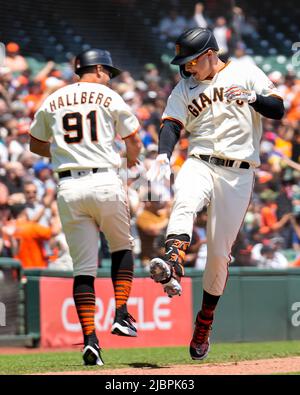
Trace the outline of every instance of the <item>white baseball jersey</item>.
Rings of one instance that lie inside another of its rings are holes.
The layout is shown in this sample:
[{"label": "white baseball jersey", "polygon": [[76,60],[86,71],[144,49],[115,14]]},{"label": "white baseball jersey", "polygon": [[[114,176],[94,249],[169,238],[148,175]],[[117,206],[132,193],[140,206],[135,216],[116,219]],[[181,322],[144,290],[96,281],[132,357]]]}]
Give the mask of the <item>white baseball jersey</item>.
[{"label": "white baseball jersey", "polygon": [[221,158],[241,160],[247,161],[256,167],[260,164],[259,153],[259,145],[262,133],[261,115],[248,104],[238,100],[228,103],[224,97],[224,89],[233,84],[242,86],[248,90],[253,90],[258,94],[265,96],[275,95],[281,97],[274,85],[263,72],[256,65],[250,65],[242,68],[234,62],[229,62],[210,80],[205,80],[200,83],[193,78],[183,79],[176,85],[169,98],[162,118],[178,120],[190,135],[189,154],[212,154]]},{"label": "white baseball jersey", "polygon": [[51,141],[51,153],[54,170],[61,171],[69,169],[79,169],[113,167],[120,167],[121,163],[120,155],[115,151],[113,143],[117,133],[124,139],[137,132],[139,127],[139,122],[121,96],[106,86],[96,83],[78,82],[60,89],[51,94],[36,113],[30,131],[32,137],[45,142]]}]

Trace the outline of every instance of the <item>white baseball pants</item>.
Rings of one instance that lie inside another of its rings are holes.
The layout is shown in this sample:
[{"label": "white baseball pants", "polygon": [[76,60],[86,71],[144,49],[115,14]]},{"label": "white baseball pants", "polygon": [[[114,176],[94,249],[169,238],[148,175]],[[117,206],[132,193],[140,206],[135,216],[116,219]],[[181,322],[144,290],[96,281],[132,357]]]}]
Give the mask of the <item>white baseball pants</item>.
[{"label": "white baseball pants", "polygon": [[59,212],[63,228],[70,251],[73,262],[74,272],[74,276],[83,275],[88,275],[96,277],[98,259],[99,237],[99,230],[103,231],[108,242],[111,252],[119,251],[125,249],[132,250],[133,246],[133,239],[130,234],[129,213],[125,191],[121,180],[114,170],[112,169],[106,172],[96,173],[89,172],[87,175],[76,178],[69,177],[61,179],[58,186],[58,195],[57,199]]},{"label": "white baseball pants", "polygon": [[191,238],[195,215],[208,204],[207,241],[207,260],[203,278],[203,289],[213,295],[222,295],[227,281],[231,249],[241,226],[251,198],[254,180],[254,169],[246,169],[218,166],[205,162],[199,159],[190,157],[186,161],[179,172],[174,185],[175,193],[175,199],[166,235],[187,233]]}]

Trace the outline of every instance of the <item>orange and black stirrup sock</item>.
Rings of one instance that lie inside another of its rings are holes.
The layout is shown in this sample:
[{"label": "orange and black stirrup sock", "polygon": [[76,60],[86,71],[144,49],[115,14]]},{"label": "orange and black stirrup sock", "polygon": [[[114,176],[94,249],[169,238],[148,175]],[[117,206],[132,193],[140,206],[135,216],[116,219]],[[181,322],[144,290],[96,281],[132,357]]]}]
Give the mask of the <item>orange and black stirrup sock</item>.
[{"label": "orange and black stirrup sock", "polygon": [[214,316],[214,312],[218,303],[220,296],[216,296],[210,294],[204,290],[203,293],[203,297],[201,310],[198,314],[197,319],[200,318],[200,320],[208,325],[212,323]]},{"label": "orange and black stirrup sock", "polygon": [[84,338],[84,343],[86,344],[91,341],[98,343],[95,331],[95,325],[94,321],[95,311],[95,299],[94,280],[94,276],[85,276],[81,275],[74,278],[73,289],[73,296],[79,320],[81,325]]},{"label": "orange and black stirrup sock", "polygon": [[125,312],[127,312],[127,306],[126,306],[131,290],[133,275],[133,269],[134,265],[132,251],[130,250],[122,250],[111,253],[112,264],[111,269],[111,276],[113,284],[115,299],[116,306],[116,310],[121,309]]}]

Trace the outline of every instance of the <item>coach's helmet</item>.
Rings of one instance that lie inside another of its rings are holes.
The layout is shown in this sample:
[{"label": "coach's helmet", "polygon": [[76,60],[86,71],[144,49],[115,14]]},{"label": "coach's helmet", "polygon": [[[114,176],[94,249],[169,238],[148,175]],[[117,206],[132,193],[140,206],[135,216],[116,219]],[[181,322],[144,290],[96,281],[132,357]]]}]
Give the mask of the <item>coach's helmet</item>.
[{"label": "coach's helmet", "polygon": [[190,61],[194,59],[204,53],[210,49],[218,51],[219,49],[217,42],[211,30],[204,28],[192,28],[182,33],[178,38],[175,43],[176,56],[172,60],[170,64],[179,65],[180,69],[180,73],[183,78],[188,78],[191,74],[185,71],[185,64]]},{"label": "coach's helmet", "polygon": [[101,65],[108,69],[111,73],[113,78],[119,75],[123,71],[113,66],[111,55],[109,51],[98,49],[90,49],[83,52],[76,56],[75,61],[75,73],[78,74],[78,71],[86,67],[98,65]]}]

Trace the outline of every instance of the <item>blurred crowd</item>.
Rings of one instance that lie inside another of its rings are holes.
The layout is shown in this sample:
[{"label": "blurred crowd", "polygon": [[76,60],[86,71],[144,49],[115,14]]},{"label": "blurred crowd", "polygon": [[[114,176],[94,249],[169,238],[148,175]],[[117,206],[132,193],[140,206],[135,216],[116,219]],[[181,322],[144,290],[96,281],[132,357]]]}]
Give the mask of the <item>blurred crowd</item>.
[{"label": "blurred crowd", "polygon": [[235,57],[239,57],[240,51],[245,49],[243,38],[250,36],[256,32],[257,26],[256,20],[246,15],[241,7],[229,7],[226,12],[227,17],[222,15],[211,17],[209,12],[207,12],[203,3],[196,2],[193,13],[189,13],[186,9],[185,16],[179,6],[175,6],[169,10],[169,14],[162,18],[155,30],[159,35],[161,41],[165,44],[165,48],[174,48],[174,42],[179,35],[185,30],[196,27],[207,28],[211,29],[217,41],[219,48],[219,55],[222,60],[226,61],[230,55],[233,55],[237,49]]},{"label": "blurred crowd", "polygon": [[[6,45],[6,62],[0,69],[0,257],[19,258],[24,268],[48,268],[60,270],[72,270],[72,264],[58,214],[56,199],[56,187],[57,179],[48,160],[31,153],[28,145],[30,124],[35,112],[46,97],[60,87],[75,82],[78,78],[72,73],[72,63],[58,67],[54,61],[48,61],[41,71],[34,74],[23,56],[19,44],[11,42]],[[269,76],[284,97],[286,115],[282,121],[263,119],[263,137],[261,143],[261,167],[256,170],[255,186],[252,200],[232,252],[232,265],[243,266],[255,266],[263,268],[283,268],[300,265],[300,82],[291,71],[285,75],[275,70]],[[150,261],[155,256],[163,256],[165,233],[172,204],[174,179],[187,156],[188,148],[188,135],[184,130],[171,159],[173,177],[164,185],[148,185],[145,175],[157,153],[161,116],[171,91],[180,78],[179,74],[171,70],[168,76],[162,76],[158,66],[149,62],[144,67],[139,78],[135,79],[127,70],[111,82],[111,88],[119,93],[137,116],[141,125],[140,134],[144,147],[141,157],[141,165],[122,173],[126,184],[130,207],[132,233],[135,239],[134,253],[136,258],[136,265],[147,269]],[[171,12],[169,19],[162,20],[159,25],[162,40],[172,40],[183,30],[192,25],[212,27],[219,40],[226,39],[220,46],[222,55],[231,57],[231,61],[254,62],[245,54],[240,36],[251,33],[255,26],[244,15],[241,9],[235,7],[235,33],[239,38],[232,52],[225,45],[232,35],[224,17],[217,18],[214,25],[205,16],[202,3],[197,3],[193,19],[189,21]],[[203,270],[206,260],[206,224],[209,207],[196,215],[192,240],[186,259],[186,266]],[[109,258],[109,250],[105,238],[99,228],[99,268],[105,258]],[[117,137],[114,147],[122,154],[125,149],[124,143]]]}]

